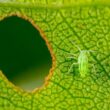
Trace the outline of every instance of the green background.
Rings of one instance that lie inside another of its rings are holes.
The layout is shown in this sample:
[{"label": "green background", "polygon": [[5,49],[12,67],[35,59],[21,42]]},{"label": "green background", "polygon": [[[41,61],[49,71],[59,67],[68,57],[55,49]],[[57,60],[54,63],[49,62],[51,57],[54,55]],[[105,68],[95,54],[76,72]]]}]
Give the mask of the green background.
[{"label": "green background", "polygon": [[[55,66],[52,77],[48,81],[48,85],[44,86],[40,89],[33,92],[28,92],[21,90],[19,90],[6,79],[1,72],[0,79],[0,109],[3,110],[62,110],[110,110],[110,77],[109,79],[110,73],[110,30],[110,4],[108,0],[104,1],[105,0],[78,0],[80,1],[72,0],[69,1],[65,0],[58,0],[55,2],[52,0],[47,0],[37,1],[33,0],[33,1],[29,0],[25,1],[26,0],[7,0],[8,2],[3,3],[3,0],[0,4],[0,13],[1,19],[7,16],[11,13],[24,15],[33,20],[40,28],[45,34],[52,48],[53,53],[56,59]],[[76,47],[71,44],[70,40],[75,42],[81,50],[92,50],[97,51],[88,55],[89,63],[89,71],[88,75],[84,78],[81,77],[79,73],[74,71],[78,69],[74,66],[70,75],[66,74],[70,66],[73,62],[77,62],[77,58],[80,53]],[[69,52],[74,53],[77,57],[73,60],[67,58]]]}]

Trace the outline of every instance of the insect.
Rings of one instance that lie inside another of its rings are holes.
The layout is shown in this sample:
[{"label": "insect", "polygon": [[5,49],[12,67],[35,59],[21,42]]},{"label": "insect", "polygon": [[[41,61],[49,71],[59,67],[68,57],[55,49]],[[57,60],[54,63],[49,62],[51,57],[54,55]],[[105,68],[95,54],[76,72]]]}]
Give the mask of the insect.
[{"label": "insect", "polygon": [[[74,44],[78,49],[80,53],[78,57],[78,62],[76,63],[72,63],[72,64],[69,69],[68,74],[71,72],[71,68],[72,69],[74,64],[78,64],[79,74],[80,72],[81,77],[85,77],[88,73],[89,68],[88,70],[89,67],[87,66],[89,65],[88,58],[88,53],[90,52],[94,52],[91,50],[82,50],[76,45],[72,42],[72,44]],[[72,57],[70,57],[68,58],[73,58],[73,57],[75,55],[71,53],[71,55],[73,55]]]}]

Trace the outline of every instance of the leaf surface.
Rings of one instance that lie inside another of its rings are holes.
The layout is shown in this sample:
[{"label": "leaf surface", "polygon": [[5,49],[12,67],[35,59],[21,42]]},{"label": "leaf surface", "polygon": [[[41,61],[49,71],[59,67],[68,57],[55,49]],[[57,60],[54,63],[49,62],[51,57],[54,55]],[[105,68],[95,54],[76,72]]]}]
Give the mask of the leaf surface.
[{"label": "leaf surface", "polygon": [[[48,80],[48,85],[44,85],[41,89],[30,92],[30,93],[17,88],[6,79],[2,72],[0,74],[0,110],[90,110],[88,109],[95,110],[110,110],[110,30],[110,10],[109,1],[99,0],[85,0],[81,1],[70,0],[70,3],[66,0],[57,0],[54,3],[53,0],[44,0],[40,1],[30,0],[24,1],[26,0],[0,0],[0,18],[1,20],[5,17],[9,16],[13,14],[21,16],[21,17],[26,16],[30,21],[35,23],[44,33],[49,43],[52,48],[52,52],[55,58],[54,65],[53,73]],[[69,75],[67,73],[69,68],[73,62],[77,63],[78,56],[81,53],[78,50],[70,41],[74,41],[78,47],[82,50],[91,50],[96,51],[88,54],[89,64],[89,71],[90,71],[86,77],[82,78],[77,70],[77,67],[74,66]],[[68,59],[67,57],[70,52],[77,56],[73,59]]]}]

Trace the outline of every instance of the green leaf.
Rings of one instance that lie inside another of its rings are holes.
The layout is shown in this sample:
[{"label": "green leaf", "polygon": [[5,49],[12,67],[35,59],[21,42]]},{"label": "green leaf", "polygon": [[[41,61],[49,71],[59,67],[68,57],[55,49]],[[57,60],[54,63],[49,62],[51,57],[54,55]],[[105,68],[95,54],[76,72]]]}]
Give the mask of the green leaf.
[{"label": "green leaf", "polygon": [[[48,42],[52,49],[51,52],[54,55],[53,60],[53,67],[46,81],[44,86],[32,92],[27,92],[20,89],[16,87],[6,79],[2,72],[0,72],[0,110],[90,110],[88,109],[95,110],[109,110],[110,108],[110,48],[110,5],[109,7],[110,2],[107,0],[106,1],[102,0],[84,0],[80,1],[72,0],[69,1],[65,0],[56,0],[56,3],[52,0],[44,0],[40,1],[30,0],[24,1],[26,0],[0,0],[0,19],[2,20],[4,17],[9,16],[14,14],[27,19],[32,23],[37,26],[42,30],[45,35]],[[76,66],[73,66],[73,69],[70,74],[67,74],[69,68],[73,62],[77,63],[78,56],[80,53],[78,50],[70,41],[74,41],[78,47],[82,50],[91,50],[96,51],[89,54],[88,58],[89,60],[89,72],[87,76],[83,78],[80,75]],[[69,51],[77,56],[74,60],[67,58]]]}]

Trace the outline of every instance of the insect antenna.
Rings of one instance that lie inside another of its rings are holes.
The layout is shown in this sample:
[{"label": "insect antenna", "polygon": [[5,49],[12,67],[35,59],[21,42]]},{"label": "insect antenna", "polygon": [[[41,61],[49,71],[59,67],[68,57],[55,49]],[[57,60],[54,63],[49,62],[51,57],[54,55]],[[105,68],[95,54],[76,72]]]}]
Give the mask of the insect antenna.
[{"label": "insect antenna", "polygon": [[71,42],[80,52],[81,50],[72,40]]}]

